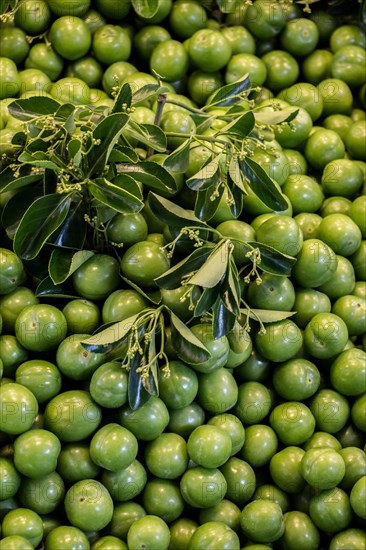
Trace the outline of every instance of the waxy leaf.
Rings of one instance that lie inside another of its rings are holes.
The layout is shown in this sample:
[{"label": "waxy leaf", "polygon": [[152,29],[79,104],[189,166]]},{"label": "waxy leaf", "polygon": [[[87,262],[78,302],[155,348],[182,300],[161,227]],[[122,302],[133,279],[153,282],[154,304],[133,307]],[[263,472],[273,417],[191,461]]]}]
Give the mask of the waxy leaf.
[{"label": "waxy leaf", "polygon": [[185,172],[189,165],[190,141],[190,139],[187,139],[168,156],[164,161],[163,166],[168,170],[175,172]]},{"label": "waxy leaf", "polygon": [[41,185],[37,185],[33,186],[29,186],[22,190],[22,192],[17,194],[9,199],[9,200],[5,205],[2,212],[1,219],[2,224],[6,231],[7,236],[11,239],[14,239],[15,234],[22,218],[27,210],[35,200],[43,196],[43,191]]},{"label": "waxy leaf", "polygon": [[32,203],[23,216],[16,232],[14,240],[14,251],[20,257],[26,259],[31,259],[37,256],[39,252],[48,239],[64,221],[68,213],[73,197],[73,193],[63,194],[56,194],[47,195],[39,198]]},{"label": "waxy leaf", "polygon": [[209,288],[204,288],[195,306],[194,315],[196,317],[200,317],[205,313],[210,310],[216,301],[219,295],[219,286]]},{"label": "waxy leaf", "polygon": [[178,316],[171,312],[171,328],[172,342],[175,350],[178,356],[181,360],[190,364],[194,364],[201,363],[211,358],[211,354],[209,351],[187,326],[187,325],[180,320]]},{"label": "waxy leaf", "polygon": [[259,319],[263,323],[270,323],[280,321],[288,318],[294,315],[297,312],[281,311],[272,310],[256,309],[249,309],[243,308],[240,310],[242,315],[246,317],[248,316],[254,320],[258,321]]},{"label": "waxy leaf", "polygon": [[[102,203],[113,208],[117,211],[123,213],[132,213],[139,212],[143,207],[143,203],[140,197],[123,188],[123,181],[120,181],[112,183],[105,178],[96,178],[95,182],[90,180],[87,184],[88,189],[93,196]],[[125,175],[126,178],[132,179]],[[124,180],[122,176],[120,180]]]},{"label": "waxy leaf", "polygon": [[128,125],[126,129],[129,136],[134,138],[151,148],[159,152],[165,152],[167,148],[167,142],[165,134],[158,126],[151,124],[141,124],[129,119]]},{"label": "waxy leaf", "polygon": [[282,110],[276,111],[269,111],[269,110],[254,112],[255,120],[259,123],[267,125],[275,125],[279,124],[283,122],[289,122],[293,120],[297,115],[300,109],[294,108],[287,108]]},{"label": "waxy leaf", "polygon": [[142,161],[137,164],[125,163],[118,167],[118,172],[128,174],[141,183],[146,188],[170,194],[174,194],[177,190],[176,182],[171,174],[162,166],[154,162],[148,161]]},{"label": "waxy leaf", "polygon": [[260,269],[266,272],[276,275],[286,276],[290,276],[292,268],[296,262],[296,258],[287,255],[280,252],[274,248],[268,245],[262,243],[254,242],[249,242],[250,245],[259,249],[261,258],[261,262],[259,264]]},{"label": "waxy leaf", "polygon": [[39,283],[36,289],[35,294],[36,297],[51,298],[74,299],[81,298],[75,291],[71,283],[67,283],[59,284],[55,285],[52,280],[48,275]]},{"label": "waxy leaf", "polygon": [[225,190],[225,186],[218,184],[217,188],[211,188],[205,189],[198,191],[195,204],[195,213],[198,218],[203,221],[209,221],[213,217],[217,210],[221,200],[223,194]]},{"label": "waxy leaf", "polygon": [[261,166],[249,158],[247,157],[239,161],[241,170],[248,185],[262,202],[271,209],[278,211],[285,210],[288,206],[283,194]]},{"label": "waxy leaf", "polygon": [[208,259],[205,262],[190,279],[189,283],[206,288],[212,288],[219,284],[226,272],[229,259],[229,248],[231,245],[230,241],[226,240],[218,245],[210,255]]},{"label": "waxy leaf", "polygon": [[172,227],[180,229],[187,226],[195,226],[206,227],[206,224],[196,217],[193,211],[184,209],[177,204],[163,197],[150,192],[148,197],[148,201],[152,211],[159,219],[162,222]]},{"label": "waxy leaf", "polygon": [[129,83],[124,83],[120,89],[116,98],[111,112],[114,113],[122,112],[126,110],[126,108],[130,108],[132,103],[132,89]]},{"label": "waxy leaf", "polygon": [[237,316],[227,309],[223,301],[219,297],[212,308],[213,316],[213,320],[212,325],[214,338],[217,339],[221,338],[230,332],[233,328],[237,319]]},{"label": "waxy leaf", "polygon": [[189,256],[176,264],[161,276],[155,279],[155,283],[161,288],[171,290],[181,286],[183,281],[191,275],[204,264],[204,263],[213,251],[212,246],[203,246],[193,251]]},{"label": "waxy leaf", "polygon": [[19,176],[14,176],[14,171],[9,167],[2,171],[0,175],[0,194],[5,192],[14,190],[22,188],[34,183],[38,181],[42,178],[42,174],[32,174],[31,168],[28,166],[22,166],[19,171]]},{"label": "waxy leaf", "polygon": [[167,87],[161,86],[157,83],[152,83],[144,85],[140,88],[135,90],[133,93],[132,101],[133,105],[137,105],[147,101],[148,100],[152,101],[155,98],[160,94],[170,91]]},{"label": "waxy leaf", "polygon": [[195,174],[186,180],[186,185],[187,184],[189,188],[195,191],[201,190],[216,186],[220,179],[220,172],[219,168],[221,155],[219,155],[210,159],[209,159],[207,163]]},{"label": "waxy leaf", "polygon": [[128,392],[129,405],[132,410],[136,410],[140,407],[147,402],[151,395],[147,390],[144,385],[140,372],[137,372],[137,369],[141,367],[146,361],[145,357],[136,352],[131,363],[131,368],[129,373]]},{"label": "waxy leaf", "polygon": [[206,107],[218,106],[229,106],[233,105],[242,101],[242,94],[250,88],[250,79],[248,73],[240,79],[235,82],[226,85],[220,88],[215,92],[212,95],[207,102]]},{"label": "waxy leaf", "polygon": [[76,195],[73,201],[72,201],[66,218],[59,228],[49,237],[48,242],[49,243],[59,247],[65,247],[78,250],[77,249],[82,249],[85,243],[87,226],[84,217],[86,204],[82,196],[75,194]]},{"label": "waxy leaf", "polygon": [[24,99],[17,99],[8,106],[9,113],[16,118],[24,121],[28,121],[41,116],[51,115],[55,113],[60,106],[59,102],[44,95],[41,99],[37,96]]},{"label": "waxy leaf", "polygon": [[116,145],[113,149],[109,157],[109,162],[114,162],[119,163],[126,162],[131,163],[129,162],[136,163],[139,159],[137,153],[131,148],[126,146]]},{"label": "waxy leaf", "polygon": [[69,277],[85,262],[94,255],[94,252],[89,250],[82,250],[75,252],[60,248],[59,248],[52,251],[49,263],[49,274],[52,280],[55,285],[62,283]]},{"label": "waxy leaf", "polygon": [[234,118],[234,120],[219,130],[220,134],[226,133],[231,134],[235,134],[240,137],[247,137],[254,127],[255,123],[255,117],[251,111],[244,112],[244,114],[237,118]]},{"label": "waxy leaf", "polygon": [[89,169],[88,168],[87,177],[89,178],[103,171],[110,154],[128,120],[128,115],[121,113],[113,113],[102,120],[95,128],[93,132],[93,139],[98,140],[99,144],[93,144],[87,157]]},{"label": "waxy leaf", "polygon": [[104,353],[113,347],[114,344],[119,344],[132,328],[138,318],[139,314],[136,314],[116,323],[93,335],[81,342],[82,345],[87,351],[99,353]]}]

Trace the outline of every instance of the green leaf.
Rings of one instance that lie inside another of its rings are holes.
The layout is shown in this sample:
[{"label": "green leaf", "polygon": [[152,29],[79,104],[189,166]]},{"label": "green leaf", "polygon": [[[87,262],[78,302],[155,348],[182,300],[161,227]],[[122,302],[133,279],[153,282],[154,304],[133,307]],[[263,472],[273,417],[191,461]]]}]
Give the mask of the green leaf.
[{"label": "green leaf", "polygon": [[75,252],[60,248],[53,250],[49,262],[49,274],[52,280],[55,285],[62,283],[69,277],[84,263],[91,257],[94,255],[94,252],[89,250],[81,250],[75,253]]},{"label": "green leaf", "polygon": [[[140,197],[123,188],[123,177],[121,177],[120,181],[112,183],[105,178],[96,178],[95,181],[90,181],[87,183],[87,187],[91,194],[99,201],[104,204],[113,208],[117,211],[123,213],[132,213],[139,212],[143,207],[143,203]],[[126,179],[129,178],[129,176],[125,176]]]},{"label": "green leaf", "polygon": [[222,128],[220,128],[219,134],[235,134],[243,138],[248,136],[253,129],[255,125],[255,117],[251,111],[247,111],[239,117],[234,119],[234,120]]},{"label": "green leaf", "polygon": [[219,297],[212,308],[213,316],[213,320],[212,325],[214,338],[217,339],[221,338],[229,333],[233,328],[235,324],[237,317],[232,312],[228,310],[223,301]]},{"label": "green leaf", "polygon": [[27,186],[38,181],[42,179],[42,174],[38,174],[32,175],[29,167],[20,167],[19,176],[14,176],[14,171],[9,167],[2,171],[0,175],[0,194],[9,191],[13,191]]},{"label": "green leaf", "polygon": [[296,258],[286,255],[280,252],[274,248],[268,245],[262,243],[254,242],[250,242],[249,244],[259,249],[261,257],[261,261],[259,265],[260,269],[266,272],[276,275],[286,276],[290,276],[292,268],[296,262]]},{"label": "green leaf", "polygon": [[129,118],[125,113],[113,113],[102,120],[95,128],[93,132],[93,139],[100,141],[99,145],[94,144],[91,149],[87,157],[89,169],[88,168],[87,177],[90,178],[95,175],[103,172],[106,163],[112,150]]},{"label": "green leaf", "polygon": [[130,109],[132,102],[132,89],[129,83],[124,83],[120,89],[116,98],[115,99],[113,107],[111,112],[114,113],[125,111],[126,107]]},{"label": "green leaf", "polygon": [[227,310],[237,316],[239,315],[240,311],[241,287],[240,289],[239,277],[236,269],[233,269],[233,264],[235,268],[235,265],[232,260],[229,265],[224,280],[220,286],[220,295],[221,299]]},{"label": "green leaf", "polygon": [[138,318],[139,314],[135,314],[122,321],[115,323],[101,331],[93,335],[81,342],[82,346],[88,351],[103,353],[115,344],[121,342],[126,336],[132,328]]},{"label": "green leaf", "polygon": [[247,157],[239,161],[241,170],[248,185],[262,202],[271,209],[278,211],[285,210],[288,206],[283,194],[278,188],[275,183],[261,166],[250,158]]},{"label": "green leaf", "polygon": [[193,251],[188,257],[187,257],[176,264],[162,275],[155,280],[156,284],[161,288],[170,290],[182,286],[182,281],[203,265],[212,252],[212,246],[203,246]]},{"label": "green leaf", "polygon": [[198,191],[195,204],[195,213],[198,218],[203,221],[210,220],[216,212],[223,194],[225,190],[225,186],[219,184],[216,189],[211,189],[211,188]]},{"label": "green leaf", "polygon": [[283,122],[289,122],[294,119],[297,115],[300,109],[294,108],[287,108],[282,110],[276,111],[262,111],[254,112],[254,115],[256,122],[267,125],[275,125],[279,124]]},{"label": "green leaf", "polygon": [[42,151],[36,151],[32,153],[25,150],[18,156],[18,162],[25,163],[32,166],[39,167],[45,169],[49,169],[55,171],[59,171],[60,167],[54,162],[49,159],[47,154]]},{"label": "green leaf", "polygon": [[229,240],[225,240],[216,247],[205,262],[190,279],[190,284],[201,286],[205,288],[212,288],[219,284],[226,272],[229,259],[229,248],[231,244]]},{"label": "green leaf", "polygon": [[270,310],[256,309],[249,309],[243,308],[239,311],[246,317],[248,316],[253,319],[258,321],[258,319],[263,323],[270,323],[280,321],[292,316],[297,312],[281,311]]},{"label": "green leaf", "polygon": [[190,139],[187,139],[168,156],[164,161],[163,166],[168,170],[175,172],[185,172],[189,165],[190,141]]},{"label": "green leaf", "polygon": [[219,295],[219,286],[209,288],[204,288],[196,304],[194,312],[194,317],[199,317],[208,312],[212,307],[216,301]]},{"label": "green leaf", "polygon": [[78,139],[72,139],[67,143],[67,147],[70,159],[75,166],[79,167],[81,162],[82,156],[82,142]]},{"label": "green leaf", "polygon": [[15,196],[11,197],[4,207],[1,216],[2,225],[5,229],[8,237],[13,240],[17,229],[24,214],[34,201],[40,197],[43,196],[42,187],[38,185],[25,187],[21,193],[17,193]]},{"label": "green leaf", "polygon": [[159,0],[131,0],[132,5],[134,10],[136,14],[145,19],[151,19],[157,12],[159,5]]},{"label": "green leaf", "polygon": [[226,85],[220,88],[212,94],[207,103],[205,107],[220,106],[229,106],[233,105],[242,101],[242,95],[245,91],[249,89],[250,83],[249,74],[247,74],[235,82]]},{"label": "green leaf", "polygon": [[143,381],[139,372],[137,372],[137,369],[142,366],[144,359],[138,352],[136,352],[131,363],[131,368],[129,373],[128,392],[129,405],[132,410],[136,410],[149,400],[150,394],[144,386]]},{"label": "green leaf", "polygon": [[87,226],[85,222],[84,216],[86,212],[86,206],[85,201],[82,196],[76,195],[70,206],[67,216],[63,223],[60,226],[48,239],[48,243],[60,247],[65,247],[75,249],[83,248],[85,242]]},{"label": "green leaf", "polygon": [[18,99],[8,105],[8,109],[11,115],[16,118],[24,121],[28,121],[41,116],[51,115],[55,113],[60,106],[59,102],[46,96],[39,98],[35,96],[25,99]]},{"label": "green leaf", "polygon": [[240,168],[239,161],[236,157],[232,157],[230,158],[229,167],[229,172],[228,172],[234,184],[245,194],[246,194],[246,192],[244,186],[242,173]]},{"label": "green leaf", "polygon": [[143,186],[149,189],[155,190],[160,193],[162,192],[166,193],[173,194],[177,191],[176,183],[174,177],[162,166],[154,162],[148,161],[142,161],[137,164],[127,163],[122,164],[118,168],[119,173],[125,173],[130,175],[137,181],[143,184]]},{"label": "green leaf", "polygon": [[109,158],[109,162],[123,163],[122,162],[134,163],[138,162],[139,158],[136,152],[131,148],[126,146],[116,145],[112,150]]},{"label": "green leaf", "polygon": [[59,284],[55,285],[52,280],[48,275],[39,283],[36,289],[35,294],[36,297],[45,298],[54,298],[71,299],[75,299],[80,298],[71,284]]},{"label": "green leaf", "polygon": [[181,320],[172,312],[170,312],[171,320],[171,328],[172,342],[175,350],[178,356],[181,360],[191,364],[201,363],[211,358],[211,354],[203,344]]},{"label": "green leaf", "polygon": [[191,189],[195,191],[206,189],[214,186],[219,182],[220,178],[220,172],[219,167],[221,155],[217,156],[209,159],[207,163],[195,174],[188,179],[186,181],[187,186]]},{"label": "green leaf", "polygon": [[143,86],[134,92],[132,97],[132,101],[133,105],[136,105],[146,101],[157,97],[159,94],[168,92],[170,91],[167,87],[161,86],[157,83],[151,83]]},{"label": "green leaf", "polygon": [[148,202],[153,213],[158,217],[160,221],[172,227],[180,229],[187,226],[194,226],[207,227],[206,224],[196,217],[193,211],[184,209],[177,204],[163,197],[150,192],[148,196]]},{"label": "green leaf", "polygon": [[39,252],[48,239],[64,221],[68,213],[73,197],[73,193],[63,194],[56,194],[47,195],[39,198],[32,203],[23,216],[16,232],[14,240],[14,251],[20,257],[26,259],[31,259],[37,256]]},{"label": "green leaf", "polygon": [[167,148],[167,144],[166,135],[160,127],[152,124],[142,124],[132,120],[130,120],[126,129],[128,131],[128,135],[136,139],[145,145],[159,152],[165,152]]}]

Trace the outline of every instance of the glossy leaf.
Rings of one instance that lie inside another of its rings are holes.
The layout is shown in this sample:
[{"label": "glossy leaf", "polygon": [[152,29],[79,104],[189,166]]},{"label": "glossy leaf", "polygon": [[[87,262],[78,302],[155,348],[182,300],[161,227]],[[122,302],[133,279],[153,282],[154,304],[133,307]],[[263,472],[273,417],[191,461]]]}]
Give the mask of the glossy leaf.
[{"label": "glossy leaf", "polygon": [[127,127],[128,135],[136,139],[145,145],[159,152],[164,152],[167,148],[167,142],[165,134],[158,126],[151,124],[141,124],[130,119]]},{"label": "glossy leaf", "polygon": [[8,109],[11,115],[16,118],[24,121],[28,121],[41,116],[51,115],[56,112],[60,104],[59,102],[46,96],[41,99],[36,96],[25,99],[18,99],[8,105]]},{"label": "glossy leaf", "polygon": [[180,229],[187,226],[195,226],[206,227],[206,224],[196,217],[193,211],[184,209],[177,204],[163,197],[150,192],[148,197],[148,201],[152,211],[162,222],[172,227]]},{"label": "glossy leaf", "polygon": [[198,218],[203,221],[209,221],[213,217],[217,210],[223,194],[225,190],[225,186],[219,184],[215,189],[210,188],[198,191],[195,204],[195,213]]},{"label": "glossy leaf", "polygon": [[250,82],[249,75],[247,74],[240,79],[233,83],[228,84],[220,88],[215,92],[212,95],[207,102],[206,106],[213,106],[220,107],[229,106],[233,105],[242,101],[242,94],[250,88]]},{"label": "glossy leaf", "polygon": [[259,249],[261,257],[261,261],[259,265],[260,269],[266,272],[276,275],[286,276],[290,276],[292,268],[296,262],[296,258],[283,254],[272,247],[268,245],[262,243],[254,242],[250,242],[249,244]]},{"label": "glossy leaf", "polygon": [[212,288],[219,284],[226,272],[229,259],[229,247],[231,246],[229,241],[227,240],[217,246],[205,262],[190,279],[190,284],[192,284],[206,288]]},{"label": "glossy leaf", "polygon": [[254,127],[255,123],[255,117],[251,111],[247,111],[239,117],[234,119],[234,120],[222,128],[220,130],[220,134],[226,133],[230,134],[234,134],[240,137],[247,137]]},{"label": "glossy leaf", "polygon": [[93,335],[81,342],[82,346],[88,351],[99,353],[103,353],[113,344],[121,342],[125,336],[129,333],[138,318],[139,314],[135,314],[122,321],[115,323],[101,331]]},{"label": "glossy leaf", "polygon": [[87,157],[89,169],[88,168],[87,177],[89,178],[102,172],[112,150],[129,118],[125,113],[113,113],[101,121],[95,128],[93,132],[93,139],[99,141],[98,145],[94,144],[91,149]]},{"label": "glossy leaf", "polygon": [[234,184],[245,194],[246,194],[245,187],[244,189],[243,176],[240,167],[238,158],[234,157],[231,157],[229,163],[229,175]]},{"label": "glossy leaf", "polygon": [[19,171],[19,176],[15,176],[13,170],[9,167],[2,171],[0,175],[0,194],[9,191],[13,191],[27,186],[36,182],[40,180],[43,174],[36,174],[32,175],[30,167],[24,165]]},{"label": "glossy leaf", "polygon": [[210,246],[203,246],[197,249],[196,249],[187,257],[176,264],[161,276],[155,279],[155,283],[161,288],[170,290],[181,286],[185,278],[186,278],[203,265],[212,252],[213,248]]},{"label": "glossy leaf", "polygon": [[248,316],[254,320],[259,320],[263,323],[270,323],[280,321],[288,318],[294,315],[297,312],[281,311],[270,310],[258,309],[250,309],[242,308],[241,311],[242,315],[246,317]]},{"label": "glossy leaf", "polygon": [[232,311],[228,310],[226,306],[222,300],[219,297],[212,308],[213,316],[212,326],[213,330],[213,335],[215,339],[221,338],[230,332],[233,328],[237,319],[236,315],[232,313]]},{"label": "glossy leaf", "polygon": [[129,162],[136,163],[139,159],[137,153],[131,148],[126,146],[116,145],[113,149],[109,157],[109,162],[116,162],[120,163],[125,162],[131,163]]},{"label": "glossy leaf", "polygon": [[45,169],[50,169],[55,171],[59,171],[59,165],[51,160],[49,158],[48,154],[42,151],[36,151],[30,154],[26,149],[19,155],[18,160],[19,162],[28,164],[29,165]]},{"label": "glossy leaf", "polygon": [[123,213],[131,213],[138,212],[143,208],[143,204],[141,198],[124,189],[121,182],[112,183],[105,178],[98,178],[93,181],[89,181],[87,185],[88,189],[93,196],[102,203],[113,208],[117,211]]},{"label": "glossy leaf", "polygon": [[142,378],[140,374],[137,370],[141,366],[145,358],[136,352],[134,356],[131,364],[131,368],[129,373],[128,392],[129,405],[132,410],[136,410],[149,400],[150,394],[144,386]]},{"label": "glossy leaf", "polygon": [[195,174],[188,179],[186,181],[187,186],[191,189],[195,191],[206,189],[209,187],[213,187],[219,182],[220,178],[220,174],[219,167],[221,155],[212,158]]},{"label": "glossy leaf", "polygon": [[145,85],[133,92],[132,100],[132,104],[137,104],[149,100],[151,101],[152,99],[157,97],[159,94],[168,92],[169,90],[167,87],[161,86],[157,83],[151,83]]},{"label": "glossy leaf", "polygon": [[148,291],[141,289],[138,285],[122,275],[120,275],[122,280],[130,287],[137,291],[142,296],[149,301],[156,305],[160,304],[161,300],[161,295],[160,290],[152,291]]},{"label": "glossy leaf", "polygon": [[262,202],[271,209],[279,211],[284,210],[288,207],[288,205],[283,195],[274,182],[260,165],[251,159],[247,157],[239,161],[241,170],[248,185]]},{"label": "glossy leaf", "polygon": [[181,320],[171,311],[171,328],[172,342],[175,350],[178,356],[181,360],[191,364],[201,363],[211,358],[211,354],[203,344]]},{"label": "glossy leaf", "polygon": [[79,249],[83,248],[86,237],[86,230],[87,228],[84,217],[86,209],[85,199],[81,196],[77,195],[70,205],[70,207],[66,218],[57,230],[49,237],[48,242],[59,247],[65,247],[75,249]]},{"label": "glossy leaf", "polygon": [[190,141],[191,140],[187,139],[168,156],[164,161],[163,166],[168,170],[175,172],[185,172],[189,165]]},{"label": "glossy leaf", "polygon": [[82,156],[82,144],[81,140],[77,139],[73,139],[68,142],[67,147],[70,159],[75,166],[79,167],[81,162]]},{"label": "glossy leaf", "polygon": [[36,289],[35,293],[36,297],[45,298],[52,298],[73,299],[81,298],[75,291],[72,285],[67,283],[59,284],[55,285],[52,280],[48,275],[39,283]]},{"label": "glossy leaf", "polygon": [[69,277],[85,262],[94,255],[94,252],[89,250],[82,250],[75,252],[60,248],[58,248],[52,251],[49,263],[49,274],[52,280],[55,285],[62,283]]},{"label": "glossy leaf", "polygon": [[36,186],[30,186],[22,190],[22,192],[17,194],[9,199],[3,209],[1,217],[2,224],[6,231],[7,236],[11,239],[14,239],[15,233],[24,214],[34,201],[43,195],[42,188],[38,185]]},{"label": "glossy leaf", "polygon": [[297,115],[300,109],[294,108],[287,108],[282,110],[276,111],[269,111],[269,110],[254,112],[255,120],[259,123],[267,125],[274,125],[279,124],[283,122],[289,122],[294,119]]},{"label": "glossy leaf", "polygon": [[137,164],[127,163],[120,165],[118,169],[119,173],[124,173],[128,174],[138,181],[143,184],[143,186],[149,189],[171,194],[175,193],[177,189],[175,180],[171,174],[163,167],[155,162],[147,161],[142,161]]},{"label": "glossy leaf", "polygon": [[132,103],[132,89],[129,83],[123,84],[118,93],[111,111],[112,113],[116,113],[127,110],[125,108],[130,108]]},{"label": "glossy leaf", "polygon": [[204,288],[195,306],[194,315],[196,318],[201,316],[211,309],[219,295],[219,286],[209,288]]},{"label": "glossy leaf", "polygon": [[63,194],[56,194],[43,196],[34,201],[27,210],[21,220],[15,235],[14,242],[14,251],[20,257],[26,259],[31,259],[35,257],[51,235],[60,226],[67,216],[73,196],[73,193]]}]

